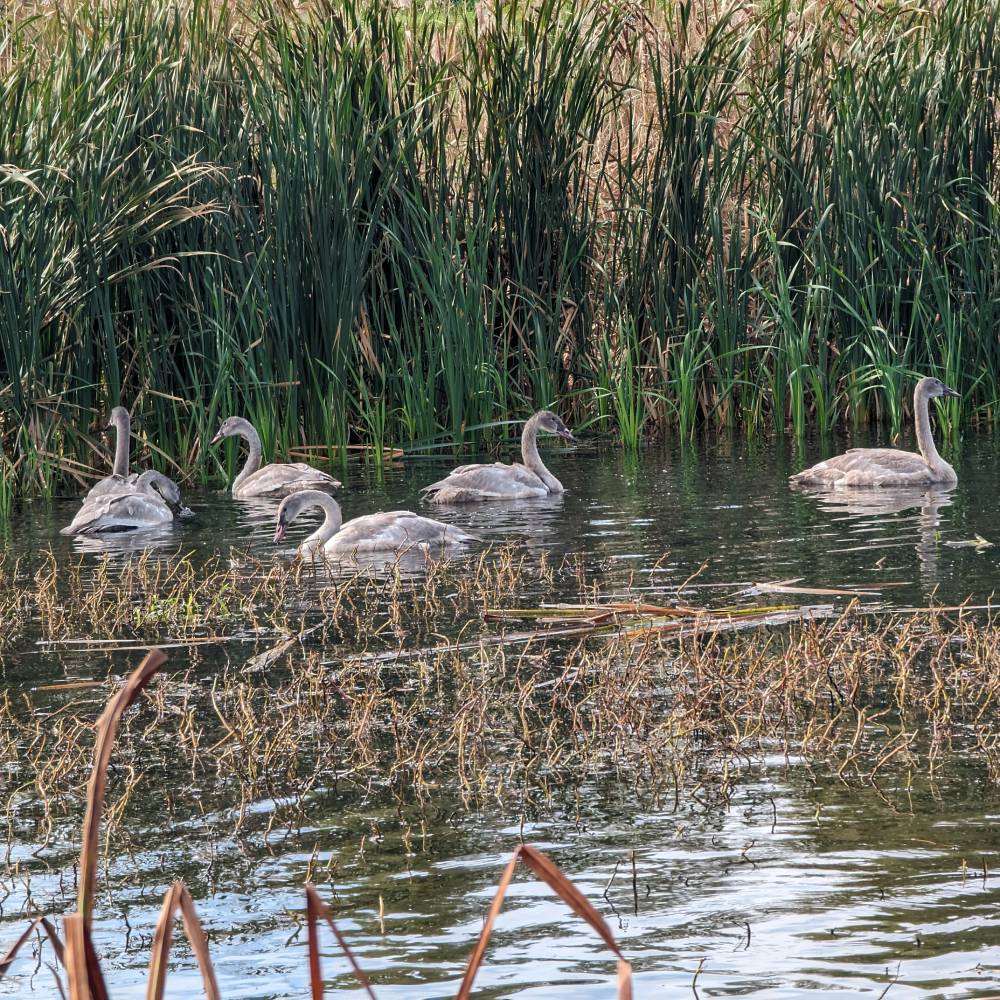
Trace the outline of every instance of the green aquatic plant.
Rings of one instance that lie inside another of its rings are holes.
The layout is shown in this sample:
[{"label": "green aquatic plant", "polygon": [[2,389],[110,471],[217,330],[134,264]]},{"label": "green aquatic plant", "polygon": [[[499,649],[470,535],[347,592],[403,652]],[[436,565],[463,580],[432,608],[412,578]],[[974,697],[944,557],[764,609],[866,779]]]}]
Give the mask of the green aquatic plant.
[{"label": "green aquatic plant", "polygon": [[178,475],[217,479],[232,460],[199,446],[224,415],[246,413],[277,452],[308,448],[343,463],[351,446],[375,444],[374,454],[416,442],[481,443],[499,419],[557,400],[634,448],[642,437],[675,429],[687,440],[705,425],[758,434],[787,427],[796,434],[880,422],[895,436],[905,425],[910,373],[937,373],[963,393],[946,411],[951,424],[991,425],[1000,388],[1000,349],[993,334],[1000,295],[994,105],[1000,89],[1000,10],[966,0],[936,11],[910,6],[841,9],[787,2],[717,12],[692,0],[642,11],[623,4],[506,3],[487,10],[338,0],[291,14],[196,0],[55,7],[12,23],[3,52],[0,131],[0,436],[18,494],[85,486],[104,461],[98,430],[112,404],[134,407],[142,461]]}]

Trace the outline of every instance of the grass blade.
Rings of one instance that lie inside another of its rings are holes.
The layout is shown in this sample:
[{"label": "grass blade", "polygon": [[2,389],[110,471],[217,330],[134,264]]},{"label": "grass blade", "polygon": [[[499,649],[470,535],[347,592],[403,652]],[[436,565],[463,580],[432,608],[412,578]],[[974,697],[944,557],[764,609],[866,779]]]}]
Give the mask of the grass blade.
[{"label": "grass blade", "polygon": [[156,926],[147,983],[147,1000],[163,1000],[175,916],[180,909],[185,933],[198,961],[207,1000],[220,1000],[219,990],[208,950],[208,942],[194,906],[193,900],[182,880],[176,880],[166,894]]},{"label": "grass blade", "polygon": [[36,929],[41,926],[52,943],[58,961],[62,964],[64,960],[64,950],[63,945],[54,927],[46,917],[35,917],[0,961],[0,979],[3,979],[21,948]]},{"label": "grass blade", "polygon": [[618,959],[618,1000],[632,1000],[632,968],[620,950],[607,923],[579,890],[544,853],[523,843],[514,853],[503,874],[479,938],[468,963],[456,1000],[468,1000],[477,973],[482,963],[495,922],[513,877],[518,861],[522,861],[538,878],[547,883],[570,908],[596,931],[606,945]]},{"label": "grass blade", "polygon": [[202,977],[205,993],[207,1000],[220,1000],[220,995],[208,948],[208,940],[194,906],[194,901],[184,883],[180,881],[180,906],[182,921],[186,936],[196,957]]},{"label": "grass blade", "polygon": [[64,917],[65,939],[65,966],[67,974],[69,993],[69,1000],[108,1000],[108,995],[98,960],[91,941],[89,925],[80,914],[71,914]]},{"label": "grass blade", "polygon": [[177,880],[170,888],[166,894],[155,929],[147,985],[147,1000],[162,1000],[164,994],[167,966],[172,939],[174,919],[177,907],[181,883]]}]

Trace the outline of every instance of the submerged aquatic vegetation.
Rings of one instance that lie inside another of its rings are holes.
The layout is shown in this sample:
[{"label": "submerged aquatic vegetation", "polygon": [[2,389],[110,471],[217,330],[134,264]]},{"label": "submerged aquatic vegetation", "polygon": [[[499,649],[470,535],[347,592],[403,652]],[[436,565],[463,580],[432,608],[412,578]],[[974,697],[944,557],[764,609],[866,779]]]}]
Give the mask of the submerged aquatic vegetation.
[{"label": "submerged aquatic vegetation", "polygon": [[[404,649],[392,637],[392,620],[369,622],[370,638],[347,643],[313,630],[278,643],[271,655],[246,657],[237,650],[223,671],[192,670],[152,683],[138,713],[127,719],[118,744],[122,761],[143,760],[119,792],[109,822],[118,837],[142,772],[198,774],[197,790],[171,789],[145,811],[199,815],[211,804],[204,836],[293,828],[330,796],[385,801],[408,830],[427,825],[443,794],[468,810],[494,809],[513,816],[536,815],[579,796],[596,782],[622,783],[649,809],[691,800],[724,803],[769,754],[812,761],[846,780],[878,785],[882,773],[910,773],[931,781],[956,753],[977,764],[993,784],[1000,780],[1000,751],[992,723],[1000,693],[1000,627],[970,612],[933,611],[883,616],[852,603],[831,617],[786,622],[758,616],[735,632],[717,617],[689,619],[686,629],[642,628],[604,616],[593,629],[510,631],[487,621],[482,632],[444,638],[449,613],[432,605],[420,648]],[[8,837],[50,844],[62,817],[73,812],[89,745],[87,714],[104,681],[51,686],[0,703],[0,763],[14,776],[8,806]],[[368,613],[345,615],[351,633]]]},{"label": "submerged aquatic vegetation", "polygon": [[[655,604],[625,583],[605,592],[580,560],[553,561],[502,548],[453,564],[431,565],[425,578],[330,577],[314,568],[260,564],[235,553],[226,561],[141,558],[100,564],[92,582],[97,593],[123,606],[101,621],[104,649],[133,645],[132,605],[192,606],[193,614],[142,626],[147,637],[174,632],[190,654],[183,670],[152,677],[119,722],[101,839],[94,838],[95,813],[84,791],[94,749],[93,720],[105,699],[129,690],[107,677],[103,659],[72,657],[65,682],[7,690],[0,705],[0,769],[6,778],[6,874],[25,917],[65,910],[100,870],[110,899],[125,898],[183,844],[183,854],[211,859],[203,876],[200,861],[167,893],[156,935],[154,982],[162,983],[171,925],[178,906],[193,946],[199,937],[191,898],[214,893],[216,856],[265,857],[284,843],[307,855],[331,823],[336,827],[330,861],[308,863],[307,882],[343,887],[342,864],[397,843],[408,857],[437,857],[445,831],[483,820],[525,827],[556,814],[582,826],[592,823],[594,801],[621,798],[630,813],[661,810],[720,812],[739,802],[739,789],[777,770],[804,769],[816,779],[866,786],[904,812],[911,789],[934,789],[959,767],[989,793],[1000,780],[1000,755],[994,725],[1000,694],[1000,627],[991,613],[959,608],[894,614],[852,590],[797,588],[793,581],[759,586],[711,612],[661,595]],[[8,562],[0,568],[0,598],[56,609],[50,642],[59,656],[90,614],[79,567],[43,559],[38,573]],[[87,809],[90,848],[106,851],[106,866],[88,862],[75,879],[70,841]],[[83,916],[67,924],[67,953],[87,947]],[[538,596],[557,589],[568,603],[547,608]],[[201,659],[201,640],[221,643],[219,657]],[[31,609],[19,649],[35,639]],[[313,940],[323,910],[311,896]],[[223,630],[245,614],[253,628]],[[225,605],[206,600],[212,591],[227,594]]]},{"label": "submerged aquatic vegetation", "polygon": [[82,483],[108,463],[98,430],[110,405],[135,402],[145,461],[202,479],[221,475],[220,458],[201,446],[224,415],[242,412],[260,428],[269,455],[309,445],[343,458],[350,443],[415,446],[494,433],[499,419],[565,399],[578,423],[594,417],[632,448],[646,434],[710,427],[818,429],[880,421],[897,434],[905,425],[911,374],[937,374],[964,393],[944,411],[954,423],[992,424],[1000,376],[994,317],[998,276],[994,106],[1000,83],[996,4],[961,2],[937,8],[776,4],[720,10],[688,1],[640,12],[633,4],[506,3],[471,12],[348,0],[266,15],[203,0],[47,8],[8,23],[0,100],[0,432],[5,460],[0,514],[13,494]]},{"label": "submerged aquatic vegetation", "polygon": [[[96,724],[97,737],[88,784],[79,858],[77,910],[63,917],[65,944],[48,917],[34,917],[0,962],[0,980],[6,976],[20,949],[35,932],[44,931],[67,980],[65,991],[58,968],[51,966],[60,996],[106,998],[108,994],[100,961],[92,939],[93,916],[100,861],[100,838],[110,760],[123,716],[167,659],[159,650],[152,650],[110,699]],[[571,907],[575,914],[591,925],[618,960],[618,997],[623,1000],[631,998],[632,971],[605,920],[549,858],[529,845],[521,844],[515,851],[502,876],[498,890],[456,996],[458,1000],[467,1000],[482,962],[494,922],[519,860],[549,886]],[[179,911],[189,943],[196,956],[206,998],[216,1000],[220,995],[206,937],[191,896],[183,881],[175,881],[167,892],[154,933],[147,986],[150,999],[161,1000],[164,993],[174,922]],[[328,923],[363,989],[374,999],[371,985],[315,888],[306,884],[309,977],[314,998],[323,996],[317,926],[320,916]]]}]

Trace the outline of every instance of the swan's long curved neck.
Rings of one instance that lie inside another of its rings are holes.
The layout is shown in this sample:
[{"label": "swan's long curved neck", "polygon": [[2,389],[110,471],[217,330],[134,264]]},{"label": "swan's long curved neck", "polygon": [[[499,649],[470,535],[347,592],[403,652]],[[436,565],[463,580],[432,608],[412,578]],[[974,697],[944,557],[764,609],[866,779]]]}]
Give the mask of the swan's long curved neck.
[{"label": "swan's long curved neck", "polygon": [[915,399],[915,407],[916,435],[919,452],[928,465],[933,467],[941,463],[942,459],[937,450],[933,437],[929,413],[930,397],[924,392],[918,392]]},{"label": "swan's long curved neck", "polygon": [[248,477],[260,468],[262,457],[262,449],[259,435],[254,427],[248,423],[240,429],[241,436],[247,441],[249,452],[246,462],[232,484],[234,489]]},{"label": "swan's long curved neck", "polygon": [[325,514],[323,522],[319,528],[305,539],[299,546],[300,550],[313,550],[323,546],[339,531],[342,524],[342,513],[338,504],[330,495],[321,494],[314,498],[310,498],[311,502],[301,508],[306,510],[306,506],[316,506],[322,508]]},{"label": "swan's long curved neck", "polygon": [[127,413],[116,415],[115,423],[116,435],[115,453],[112,474],[118,478],[127,479],[129,472],[130,448],[130,423]]},{"label": "swan's long curved neck", "polygon": [[538,426],[537,414],[527,421],[522,431],[521,446],[523,463],[529,469],[536,474],[552,493],[563,493],[562,484],[549,471],[545,466],[540,457],[537,446]]}]

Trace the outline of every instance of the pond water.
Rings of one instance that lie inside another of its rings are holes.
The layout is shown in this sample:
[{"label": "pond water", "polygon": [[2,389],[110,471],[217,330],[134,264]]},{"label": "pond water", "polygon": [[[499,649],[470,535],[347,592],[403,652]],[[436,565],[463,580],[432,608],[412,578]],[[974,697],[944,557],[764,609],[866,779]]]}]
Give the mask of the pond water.
[{"label": "pond water", "polygon": [[[108,874],[140,872],[99,898],[96,934],[113,997],[143,997],[151,932],[164,890],[179,875],[190,884],[209,934],[223,997],[235,998],[303,997],[307,990],[302,884],[318,867],[336,870],[322,890],[381,997],[438,998],[453,996],[500,873],[520,837],[548,852],[607,917],[636,973],[636,995],[881,996],[984,996],[1000,993],[1000,797],[977,768],[951,767],[933,787],[853,789],[783,756],[752,770],[729,802],[651,809],[620,782],[595,779],[584,798],[529,812],[498,806],[469,813],[445,785],[418,850],[398,833],[392,803],[326,786],[300,828],[275,837],[225,838],[209,847],[193,833],[203,818],[150,808],[132,857],[115,859]],[[789,490],[787,474],[820,457],[818,444],[799,455],[791,445],[710,442],[694,449],[653,447],[636,458],[585,444],[545,452],[568,493],[551,501],[432,509],[420,503],[418,490],[453,464],[442,458],[406,460],[383,471],[351,465],[341,497],[345,516],[409,507],[450,521],[492,542],[513,542],[532,554],[579,555],[610,594],[620,587],[656,600],[715,606],[752,601],[758,584],[878,590],[865,600],[879,609],[991,603],[1000,584],[1000,549],[971,544],[977,535],[998,544],[998,452],[992,439],[972,438],[954,449],[958,488],[830,499]],[[595,935],[545,888],[523,874],[516,877],[477,983],[479,997],[613,996],[614,964]],[[223,493],[187,492],[194,518],[143,540],[164,557],[250,551],[265,559],[289,557],[307,525],[296,523],[281,547],[272,545],[274,507],[240,505]],[[28,878],[33,897],[57,913],[71,907],[76,820],[43,849],[8,832],[13,863],[0,912],[0,952],[19,932]],[[47,648],[28,639],[3,654],[3,680],[13,696],[46,684],[123,675],[140,654]],[[50,545],[58,557],[133,559],[137,537],[85,543],[57,535],[79,502],[26,502],[5,545],[30,568]],[[0,994],[54,996],[51,973],[24,958]],[[189,952],[181,946],[168,981],[168,996],[197,996],[201,986]],[[343,958],[327,944],[323,966],[333,994],[359,995]],[[200,652],[202,674],[248,652],[242,647]],[[523,603],[560,600],[560,592],[523,593]]]}]

